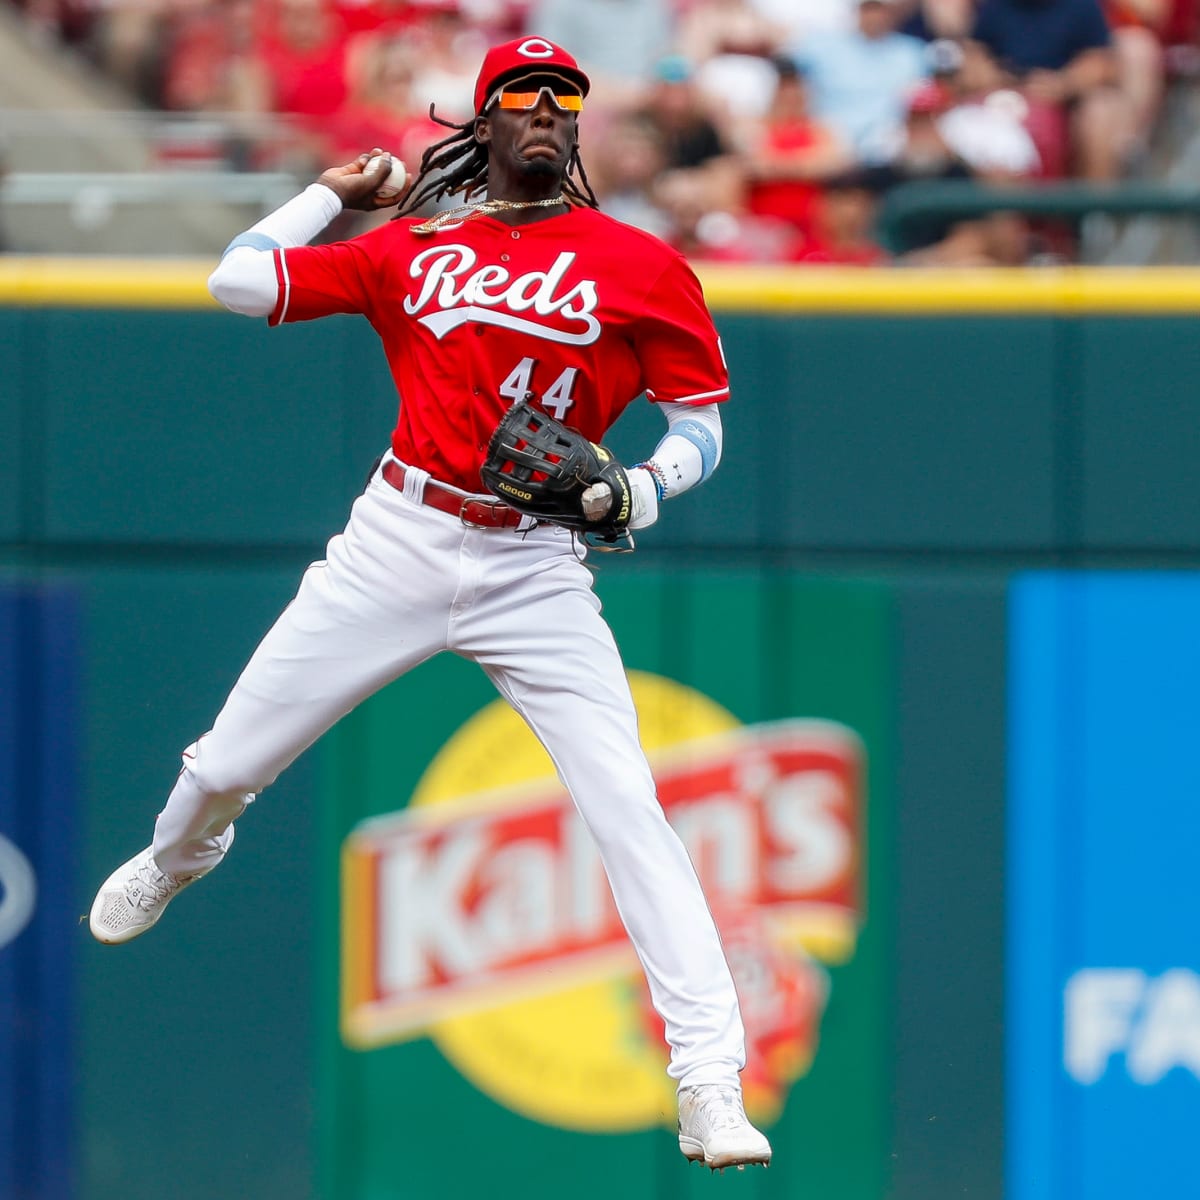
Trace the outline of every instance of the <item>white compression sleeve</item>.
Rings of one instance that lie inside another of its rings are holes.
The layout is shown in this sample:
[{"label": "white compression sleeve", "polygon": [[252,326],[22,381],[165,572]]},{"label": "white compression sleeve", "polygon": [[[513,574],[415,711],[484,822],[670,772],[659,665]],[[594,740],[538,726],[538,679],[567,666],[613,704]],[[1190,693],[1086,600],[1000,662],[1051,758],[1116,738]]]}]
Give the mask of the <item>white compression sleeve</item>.
[{"label": "white compression sleeve", "polygon": [[320,184],[312,184],[301,193],[233,239],[207,283],[212,296],[231,311],[250,316],[266,316],[275,308],[278,292],[273,254],[274,249],[305,245],[342,211],[342,202],[332,190]]},{"label": "white compression sleeve", "polygon": [[[246,234],[258,234],[270,240],[276,246],[286,247],[304,245],[320,232],[342,211],[343,205],[337,194],[323,184],[312,183],[302,192],[249,228]],[[245,234],[234,239],[230,246],[240,243]]]},{"label": "white compression sleeve", "polygon": [[677,495],[708,478],[719,462],[723,443],[722,424],[718,404],[695,406],[665,402],[655,405],[665,414],[669,429],[645,464],[651,470],[659,485],[661,499]]}]

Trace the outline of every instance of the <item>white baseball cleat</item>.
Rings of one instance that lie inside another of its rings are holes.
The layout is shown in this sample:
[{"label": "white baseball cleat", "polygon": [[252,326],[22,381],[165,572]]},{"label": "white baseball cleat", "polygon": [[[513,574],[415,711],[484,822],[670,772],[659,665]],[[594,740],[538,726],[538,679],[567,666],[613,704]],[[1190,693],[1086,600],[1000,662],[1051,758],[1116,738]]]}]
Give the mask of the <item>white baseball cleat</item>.
[{"label": "white baseball cleat", "polygon": [[768,1139],[750,1123],[745,1115],[740,1088],[716,1083],[681,1088],[678,1094],[680,1151],[690,1160],[700,1162],[715,1170],[752,1164],[769,1165],[772,1152]]},{"label": "white baseball cleat", "polygon": [[89,921],[91,932],[97,940],[109,944],[124,943],[142,934],[158,921],[170,900],[184,888],[208,872],[180,876],[163,872],[154,860],[150,846],[112,872],[100,888],[91,908]]}]

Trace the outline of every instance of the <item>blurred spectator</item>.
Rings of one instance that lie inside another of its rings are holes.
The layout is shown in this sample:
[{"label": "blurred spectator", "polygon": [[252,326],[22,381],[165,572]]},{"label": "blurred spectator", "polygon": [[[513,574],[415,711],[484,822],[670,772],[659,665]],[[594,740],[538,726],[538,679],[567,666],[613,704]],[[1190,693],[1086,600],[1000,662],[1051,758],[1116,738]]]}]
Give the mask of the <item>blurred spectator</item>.
[{"label": "blurred spectator", "polygon": [[192,0],[175,5],[164,41],[161,86],[158,104],[167,110],[197,112],[227,110],[234,106],[232,79],[237,64],[252,51],[254,0]]},{"label": "blurred spectator", "polygon": [[169,0],[113,0],[113,3],[96,3],[93,8],[93,18],[89,23],[87,51],[105,73],[140,102],[152,106],[157,105],[161,88],[161,73]]},{"label": "blurred spectator", "polygon": [[676,43],[681,53],[695,65],[697,87],[731,124],[764,116],[774,93],[776,79],[771,60],[785,46],[785,29],[770,21],[752,7],[748,0],[700,0],[685,10],[679,21]]},{"label": "blurred spectator", "polygon": [[[918,89],[910,101],[903,137],[894,155],[887,163],[862,169],[860,176],[876,194],[886,194],[899,185],[930,181],[971,179],[970,168],[943,135],[938,123],[953,103],[948,87],[939,81],[929,81]],[[941,241],[954,228],[956,220],[931,213],[916,226],[910,221],[907,230],[909,245],[926,246]]]},{"label": "blurred spectator", "polygon": [[[593,147],[590,173],[599,193],[603,207],[642,227],[656,230],[666,221],[663,237],[691,258],[725,262],[772,263],[787,261],[796,247],[797,230],[788,223],[746,211],[744,161],[712,115],[712,101],[700,91],[689,61],[681,55],[669,55],[658,63],[646,101],[631,117],[618,121],[613,134],[590,143]],[[646,143],[651,143],[658,164],[650,177]],[[633,147],[629,141],[630,131],[638,131]],[[624,186],[618,190],[612,184],[618,179]],[[775,76],[774,66],[763,60]]]},{"label": "blurred spectator", "polygon": [[1166,82],[1166,60],[1165,41],[1175,9],[1174,0],[1105,0],[1104,11],[1111,30],[1116,61],[1117,86],[1123,95],[1128,109],[1129,133],[1128,158],[1144,152],[1148,145],[1154,124],[1160,113]]},{"label": "blurred spectator", "polygon": [[[964,102],[945,77],[927,82],[911,97],[904,144],[889,164],[872,171],[872,182],[885,192],[900,184],[934,180],[978,179],[997,184],[1016,181],[1037,165],[1036,151],[1016,112],[1003,113],[998,92],[981,103]],[[1026,217],[1006,213],[967,221],[930,214],[918,227],[908,226],[909,261],[915,261],[916,252],[939,246],[948,266],[953,255],[980,255],[980,246],[993,246],[989,253],[998,254],[1000,246],[1015,246],[1019,229],[1028,242],[1031,228]],[[1015,92],[1008,95],[1021,104]]]},{"label": "blurred spectator", "polygon": [[328,145],[328,122],[346,104],[349,88],[349,40],[332,0],[270,0],[257,6],[258,21],[251,49],[232,74],[229,85],[231,110],[250,118],[264,114],[287,115],[290,134],[260,143],[258,158],[251,166],[270,169],[312,170],[323,161]]},{"label": "blurred spectator", "polygon": [[974,176],[995,182],[1038,175],[1041,165],[1037,147],[1025,124],[1027,105],[1017,91],[995,87],[996,79],[985,51],[977,44],[944,40],[931,44],[929,57],[939,95],[945,103],[939,105],[936,117],[937,130],[949,148],[964,162]]},{"label": "blurred spectator", "polygon": [[727,143],[725,135],[710,115],[711,106],[695,85],[693,72],[687,60],[681,55],[671,55],[657,63],[645,104],[636,111],[658,131],[664,154],[663,172],[677,182],[691,180],[708,194],[712,208],[731,209],[740,205],[743,185],[742,165],[735,151]]},{"label": "blurred spectator", "polygon": [[784,46],[798,46],[812,33],[845,32],[852,28],[855,20],[856,0],[748,0],[754,10],[781,30]]},{"label": "blurred spectator", "polygon": [[794,226],[787,223],[743,213],[712,210],[694,190],[682,189],[663,197],[664,206],[673,221],[672,232],[666,240],[691,260],[738,264],[778,265],[794,260],[799,251],[801,240]]},{"label": "blurred spectator", "polygon": [[902,16],[899,26],[902,32],[908,33],[922,40],[932,42],[941,39],[959,40],[968,36],[973,26],[975,16],[976,0],[902,0]]},{"label": "blurred spectator", "polygon": [[756,215],[784,220],[806,235],[812,234],[812,213],[824,181],[847,172],[855,161],[851,150],[830,127],[813,117],[809,111],[805,80],[791,59],[776,59],[777,85],[770,109],[744,152],[748,179],[747,209]]},{"label": "blurred spectator", "polygon": [[1180,79],[1196,79],[1200,74],[1200,0],[1170,0],[1169,11],[1162,37],[1165,60],[1164,68],[1169,80]]},{"label": "blurred spectator", "polygon": [[923,42],[895,30],[899,14],[893,0],[859,0],[856,27],[846,34],[813,35],[799,49],[794,57],[807,78],[814,115],[831,125],[854,150],[859,160],[868,163],[888,161],[902,137],[908,97],[928,72]]},{"label": "blurred spectator", "polygon": [[571,49],[581,67],[590,75],[592,85],[588,101],[593,110],[627,110],[644,102],[646,83],[651,79],[655,64],[672,49],[674,26],[671,0],[533,0],[525,19],[524,32],[541,36]]},{"label": "blurred spectator", "polygon": [[604,211],[615,217],[661,237],[669,237],[672,219],[658,202],[655,192],[667,163],[667,151],[661,131],[644,113],[625,113],[615,117],[605,136],[589,152],[589,179]]},{"label": "blurred spectator", "polygon": [[400,158],[413,174],[425,148],[451,132],[429,118],[427,106],[414,90],[416,52],[409,37],[394,35],[369,40],[355,57],[348,101],[329,123],[329,161],[344,162],[378,145]]},{"label": "blurred spectator", "polygon": [[29,33],[36,41],[43,42],[58,40],[71,45],[78,44],[86,48],[93,34],[97,15],[95,6],[87,0],[26,0],[22,3],[18,0],[18,7],[22,10]]},{"label": "blurred spectator", "polygon": [[776,52],[786,31],[785,27],[768,18],[751,0],[696,0],[682,8],[675,39],[679,51],[697,65],[723,53],[741,53],[768,56]]},{"label": "blurred spectator", "polygon": [[1076,175],[1092,180],[1111,180],[1119,177],[1132,144],[1133,131],[1128,102],[1117,88],[1117,69],[1110,31],[1098,0],[981,0],[971,37],[986,48],[1003,81],[1019,89],[1029,107],[1026,124],[1037,143],[1044,173],[1051,176]]},{"label": "blurred spectator", "polygon": [[883,169],[897,182],[927,179],[969,178],[972,173],[969,165],[944,135],[942,122],[952,109],[954,102],[953,94],[945,84],[936,80],[930,80],[919,87],[910,99],[902,141],[896,154]]},{"label": "blurred spectator", "polygon": [[473,93],[477,68],[489,45],[484,30],[470,21],[458,0],[423,0],[421,17],[406,31],[414,52],[413,93],[422,98],[425,110],[431,102],[441,117],[464,122],[473,115]]},{"label": "blurred spectator", "polygon": [[259,112],[289,113],[312,119],[328,117],[340,108],[347,96],[347,35],[331,0],[270,0],[258,7],[259,19],[251,61],[241,83],[240,106]]},{"label": "blurred spectator", "polygon": [[895,261],[902,266],[980,268],[985,267],[1013,267],[1025,265],[1034,257],[1036,244],[1029,223],[1018,214],[998,211],[975,220],[957,222],[940,241],[904,253]]},{"label": "blurred spectator", "polygon": [[793,256],[795,262],[814,265],[878,266],[888,262],[888,254],[877,240],[874,233],[878,212],[878,191],[867,171],[851,171],[827,181],[814,207],[812,230]]},{"label": "blurred spectator", "polygon": [[656,64],[642,111],[659,126],[668,145],[671,167],[696,167],[728,153],[722,134],[710,114],[710,106],[695,86],[694,73],[688,59],[681,55],[675,54],[665,57]]},{"label": "blurred spectator", "polygon": [[344,31],[350,36],[366,33],[384,37],[398,35],[418,19],[419,11],[410,0],[335,0],[334,6]]},{"label": "blurred spectator", "polygon": [[[883,253],[870,237],[870,215],[883,189],[911,179],[969,177],[1002,183],[1035,175],[1114,179],[1152,138],[1169,78],[1200,72],[1197,21],[1200,0],[23,0],[29,22],[82,44],[140,102],[178,112],[227,114],[232,140],[207,121],[161,154],[301,173],[379,144],[415,168],[424,150],[447,132],[427,115],[430,101],[446,120],[469,118],[474,77],[468,68],[495,39],[527,33],[571,45],[593,77],[587,131],[597,191],[618,216],[661,234],[694,256],[733,262],[873,262]],[[1014,262],[1043,235],[1003,213],[993,221],[944,229],[905,261]]]}]

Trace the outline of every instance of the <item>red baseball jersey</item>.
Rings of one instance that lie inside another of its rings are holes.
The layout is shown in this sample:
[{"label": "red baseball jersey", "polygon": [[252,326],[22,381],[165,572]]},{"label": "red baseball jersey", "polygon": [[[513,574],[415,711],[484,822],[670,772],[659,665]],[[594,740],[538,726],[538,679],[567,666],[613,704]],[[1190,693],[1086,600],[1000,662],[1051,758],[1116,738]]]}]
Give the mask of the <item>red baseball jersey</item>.
[{"label": "red baseball jersey", "polygon": [[697,278],[683,257],[659,239],[589,208],[572,208],[566,213],[516,228],[484,215],[427,235],[412,232],[421,219],[401,217],[349,241],[275,251],[279,294],[271,325],[342,313],[364,314],[381,338],[401,403],[391,445],[398,458],[466,491],[482,491],[479,470],[492,429],[513,401],[526,398],[598,442],[632,400],[644,391],[651,400],[701,405],[728,398],[728,377],[719,342]]}]

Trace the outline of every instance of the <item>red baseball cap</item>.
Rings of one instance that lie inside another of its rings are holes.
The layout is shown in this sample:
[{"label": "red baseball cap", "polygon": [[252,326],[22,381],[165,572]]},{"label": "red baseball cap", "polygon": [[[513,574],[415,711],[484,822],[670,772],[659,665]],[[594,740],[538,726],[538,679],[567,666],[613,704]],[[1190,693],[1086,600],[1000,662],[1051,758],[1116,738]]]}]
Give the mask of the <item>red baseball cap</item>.
[{"label": "red baseball cap", "polygon": [[492,47],[485,56],[475,86],[474,101],[476,114],[481,113],[488,99],[498,86],[507,79],[518,77],[543,68],[547,73],[560,74],[578,85],[585,97],[590,87],[590,81],[573,56],[556,44],[537,36],[526,36]]}]

